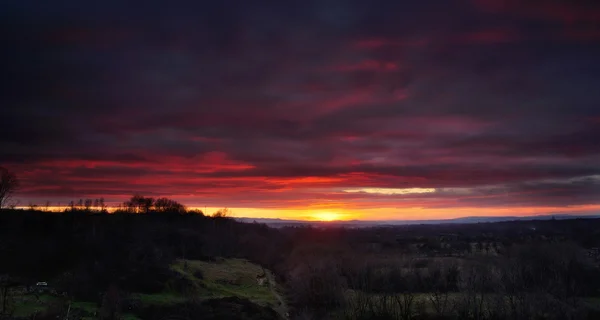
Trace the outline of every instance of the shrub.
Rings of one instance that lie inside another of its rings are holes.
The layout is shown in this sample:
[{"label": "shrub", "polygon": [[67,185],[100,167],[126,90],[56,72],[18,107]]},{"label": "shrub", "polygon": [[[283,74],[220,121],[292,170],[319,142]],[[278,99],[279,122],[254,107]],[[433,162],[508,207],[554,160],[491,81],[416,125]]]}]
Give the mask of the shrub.
[{"label": "shrub", "polygon": [[193,276],[197,279],[201,280],[204,279],[204,275],[202,271],[200,270],[196,270],[195,272],[194,270]]}]

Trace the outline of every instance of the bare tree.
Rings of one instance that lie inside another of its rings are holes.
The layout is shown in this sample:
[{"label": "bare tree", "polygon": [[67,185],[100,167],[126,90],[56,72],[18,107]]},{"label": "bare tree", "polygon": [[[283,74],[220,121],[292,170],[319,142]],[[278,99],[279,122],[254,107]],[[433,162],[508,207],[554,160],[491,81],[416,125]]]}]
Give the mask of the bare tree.
[{"label": "bare tree", "polygon": [[341,306],[344,300],[344,291],[347,286],[345,281],[339,272],[339,266],[334,260],[322,258],[324,259],[306,261],[295,266],[288,274],[291,292],[293,292],[292,299],[297,305],[305,306],[318,315],[323,315],[327,310],[331,310]]},{"label": "bare tree", "polygon": [[8,205],[8,203],[12,196],[19,186],[19,181],[14,173],[9,171],[3,167],[0,167],[0,209]]},{"label": "bare tree", "polygon": [[461,295],[460,301],[457,301],[456,311],[461,319],[472,319],[477,320],[486,318],[486,306],[488,302],[486,298],[486,292],[492,281],[489,265],[479,261],[475,261],[471,265],[467,265],[461,274],[461,279],[460,283]]},{"label": "bare tree", "polygon": [[231,210],[230,210],[227,208],[222,208],[224,209],[220,209],[214,213],[213,213],[212,217],[218,218],[222,218],[229,217],[231,214]]},{"label": "bare tree", "polygon": [[4,316],[12,316],[14,309],[14,294],[12,291],[13,288],[17,287],[18,283],[12,279],[7,275],[0,275],[0,317],[2,320]]},{"label": "bare tree", "polygon": [[117,286],[112,283],[104,294],[101,306],[99,312],[100,319],[107,320],[111,320],[120,319],[119,313],[122,301],[122,296]]},{"label": "bare tree", "polygon": [[84,204],[85,209],[86,211],[90,211],[93,205],[93,200],[91,199],[85,199]]},{"label": "bare tree", "polygon": [[430,274],[429,279],[432,293],[428,295],[428,299],[436,315],[440,318],[447,317],[452,311],[453,304],[451,292],[456,286],[459,275],[459,267],[453,264],[448,266],[442,265],[436,265],[429,269]]},{"label": "bare tree", "polygon": [[107,209],[107,206],[106,206],[104,198],[100,198],[99,201],[100,210],[103,212]]}]

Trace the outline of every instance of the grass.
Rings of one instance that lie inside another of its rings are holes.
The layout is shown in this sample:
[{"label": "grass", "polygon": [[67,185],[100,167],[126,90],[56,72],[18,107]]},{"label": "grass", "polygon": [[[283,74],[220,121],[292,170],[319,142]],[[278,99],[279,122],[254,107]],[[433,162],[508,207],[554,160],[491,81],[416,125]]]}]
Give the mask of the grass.
[{"label": "grass", "polygon": [[[203,289],[199,293],[199,298],[215,298],[230,297],[234,296],[248,299],[255,303],[262,305],[276,306],[278,302],[268,286],[259,286],[256,280],[256,276],[263,273],[263,269],[260,266],[243,259],[225,259],[215,262],[196,261],[184,260],[179,260],[172,265],[172,269],[176,271],[195,282]],[[202,272],[204,279],[198,279],[192,275],[198,271]]]},{"label": "grass", "polygon": [[75,301],[71,304],[71,308],[74,309],[80,309],[90,313],[92,313],[96,312],[98,308],[97,307],[96,303],[79,301]]},{"label": "grass", "polygon": [[32,302],[27,302],[23,303],[17,303],[15,307],[14,316],[19,317],[25,317],[30,316],[36,313],[46,310],[47,306],[43,304]]},{"label": "grass", "polygon": [[121,318],[123,320],[141,320],[141,319],[132,314],[126,314],[128,313],[124,314],[123,314]]},{"label": "grass", "polygon": [[[236,297],[245,298],[259,305],[272,307],[277,310],[284,307],[280,306],[278,301],[268,284],[259,287],[255,276],[270,271],[264,270],[259,266],[243,259],[222,259],[215,262],[210,262],[191,260],[177,260],[170,268],[189,280],[195,286],[194,297],[201,300],[213,298]],[[39,312],[46,311],[51,304],[59,302],[61,298],[46,294],[40,295],[39,299],[32,295],[23,293],[15,296],[15,316],[22,317],[27,317]],[[152,294],[130,293],[131,297],[139,299],[142,305],[173,305],[187,301],[191,297],[171,290],[167,288],[163,292]],[[83,301],[74,301],[71,305],[71,309],[79,309],[91,314],[95,313],[98,309],[96,303]],[[140,320],[131,314],[123,314],[123,320]],[[193,275],[197,272],[202,272],[202,277],[198,278]]]},{"label": "grass", "polygon": [[30,316],[36,313],[41,312],[46,310],[50,304],[57,302],[59,298],[49,295],[40,295],[38,300],[34,295],[24,294],[19,294],[14,297],[15,306],[14,316],[21,317],[25,317]]},{"label": "grass", "polygon": [[[60,302],[61,298],[47,294],[41,295],[37,298],[32,294],[23,294],[14,296],[15,306],[15,311],[14,316],[21,317],[26,317],[34,315],[36,313],[46,311],[50,305]],[[71,309],[80,309],[90,313],[96,312],[97,308],[96,304],[91,302],[76,301],[71,304]]]},{"label": "grass", "polygon": [[132,297],[137,298],[144,304],[149,305],[168,305],[177,304],[185,301],[187,299],[180,295],[168,292],[164,292],[160,293],[150,294],[135,293],[131,294]]},{"label": "grass", "polygon": [[[123,320],[141,320],[141,319],[132,314],[123,314],[120,319]],[[84,317],[80,319],[83,320],[95,320],[98,318],[92,317]]]},{"label": "grass", "polygon": [[586,297],[585,299],[584,297],[584,302],[590,307],[596,310],[600,310],[600,297]]}]

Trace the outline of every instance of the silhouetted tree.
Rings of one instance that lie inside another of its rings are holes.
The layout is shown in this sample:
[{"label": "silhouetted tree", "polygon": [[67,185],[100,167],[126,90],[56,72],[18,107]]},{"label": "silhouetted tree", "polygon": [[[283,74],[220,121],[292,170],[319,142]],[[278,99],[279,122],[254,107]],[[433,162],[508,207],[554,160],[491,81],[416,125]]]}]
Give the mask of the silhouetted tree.
[{"label": "silhouetted tree", "polygon": [[3,316],[11,316],[14,311],[14,294],[12,290],[19,284],[13,279],[11,277],[3,274],[0,278],[0,319]]},{"label": "silhouetted tree", "polygon": [[333,260],[320,260],[318,261],[311,261],[298,265],[290,272],[288,282],[290,289],[293,294],[292,299],[295,304],[309,307],[313,312],[320,313],[338,307],[343,303],[344,297],[343,292],[346,287],[346,283],[339,273],[339,269]]},{"label": "silhouetted tree", "polygon": [[89,210],[88,211],[91,209],[93,202],[93,200],[91,199],[86,199],[84,203],[85,210]]},{"label": "silhouetted tree", "polygon": [[8,205],[8,201],[10,200],[12,196],[19,186],[19,181],[14,173],[9,171],[3,167],[0,167],[0,209]]},{"label": "silhouetted tree", "polygon": [[220,209],[214,213],[213,213],[212,217],[219,218],[224,218],[230,216],[231,212],[232,211],[227,208],[222,208],[224,209]]},{"label": "silhouetted tree", "polygon": [[154,198],[149,197],[145,197],[141,195],[134,195],[131,199],[123,204],[127,209],[127,211],[137,213],[147,213],[153,209],[154,205]]},{"label": "silhouetted tree", "polygon": [[107,320],[113,320],[120,319],[119,315],[120,311],[120,307],[122,300],[121,294],[117,286],[113,284],[111,284],[106,292],[105,292],[99,312],[100,319]]},{"label": "silhouetted tree", "polygon": [[106,206],[104,198],[100,198],[99,201],[100,210],[103,211],[105,211],[107,207]]},{"label": "silhouetted tree", "polygon": [[167,212],[182,213],[186,211],[186,207],[180,203],[176,201],[166,198],[162,197],[164,198],[158,198],[154,203],[154,207],[156,211],[161,212]]},{"label": "silhouetted tree", "polygon": [[451,291],[456,290],[459,274],[459,270],[458,266],[454,265],[447,266],[436,264],[429,269],[430,276],[428,278],[431,289],[431,293],[428,297],[434,312],[440,318],[447,317],[452,308]]}]

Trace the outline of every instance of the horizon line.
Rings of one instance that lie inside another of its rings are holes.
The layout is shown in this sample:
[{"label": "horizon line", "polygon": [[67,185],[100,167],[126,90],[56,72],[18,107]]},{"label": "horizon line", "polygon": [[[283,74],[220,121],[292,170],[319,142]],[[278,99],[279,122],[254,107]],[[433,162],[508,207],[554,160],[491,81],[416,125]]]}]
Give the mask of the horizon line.
[{"label": "horizon line", "polygon": [[[226,217],[238,220],[240,219],[260,221],[258,220],[269,221],[320,223],[350,223],[354,222],[371,223],[416,222],[422,221],[425,222],[439,222],[472,219],[510,219],[521,220],[529,218],[548,218],[557,217],[569,219],[586,218],[584,217],[596,218],[600,218],[600,212],[573,214],[565,213],[549,213],[518,216],[520,215],[468,215],[449,218],[397,219],[383,219],[379,220],[365,219],[347,219],[321,220],[308,217],[304,219],[299,218],[295,219],[285,218],[280,218],[239,216],[233,215]],[[43,212],[65,212],[71,208],[68,206],[50,206],[46,207],[37,205],[35,207],[27,206],[18,206],[11,209],[24,211],[31,210],[35,210]],[[200,207],[186,207],[186,211],[201,211],[206,216],[212,216],[212,214],[208,214]],[[108,213],[112,213],[122,208],[118,206],[106,206],[105,209]],[[91,207],[89,211],[102,211],[99,207]],[[77,210],[85,211],[85,208],[74,208]],[[3,210],[9,210],[12,208],[3,208]],[[227,207],[220,209],[229,209]]]}]

